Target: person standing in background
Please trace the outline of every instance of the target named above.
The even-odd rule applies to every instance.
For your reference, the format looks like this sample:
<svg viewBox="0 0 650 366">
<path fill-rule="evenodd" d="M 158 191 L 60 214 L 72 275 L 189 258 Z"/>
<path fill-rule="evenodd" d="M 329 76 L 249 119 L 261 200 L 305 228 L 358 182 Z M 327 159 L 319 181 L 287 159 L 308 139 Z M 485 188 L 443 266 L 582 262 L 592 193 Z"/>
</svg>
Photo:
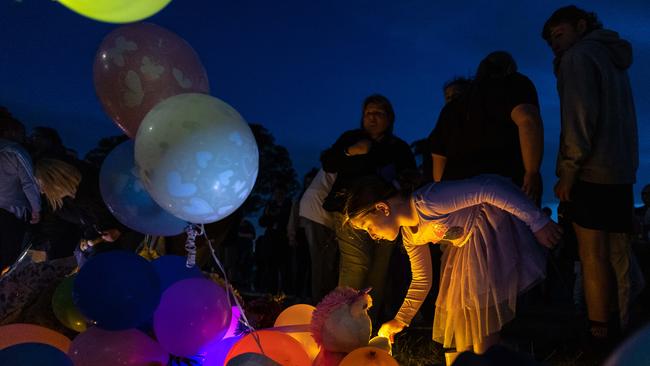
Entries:
<svg viewBox="0 0 650 366">
<path fill-rule="evenodd" d="M 561 110 L 561 130 L 556 172 L 558 180 L 554 188 L 556 196 L 567 205 L 567 213 L 575 231 L 582 270 L 590 333 L 593 341 L 610 345 L 614 339 L 613 321 L 624 323 L 629 303 L 630 284 L 629 275 L 631 250 L 627 239 L 632 230 L 634 208 L 632 186 L 635 182 L 638 165 L 638 142 L 636 116 L 631 87 L 627 71 L 632 63 L 632 46 L 615 32 L 604 29 L 596 14 L 573 6 L 566 6 L 555 11 L 544 24 L 542 35 L 555 56 L 554 65 Z M 610 308 L 615 282 L 618 286 L 620 317 L 610 317 Z"/>
</svg>

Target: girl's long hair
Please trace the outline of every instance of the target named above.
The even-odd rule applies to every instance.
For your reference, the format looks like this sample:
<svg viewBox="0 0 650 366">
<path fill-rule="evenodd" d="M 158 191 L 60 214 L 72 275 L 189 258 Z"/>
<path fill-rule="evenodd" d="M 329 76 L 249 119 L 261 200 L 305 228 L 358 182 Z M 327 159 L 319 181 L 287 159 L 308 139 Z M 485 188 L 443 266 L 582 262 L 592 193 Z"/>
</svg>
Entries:
<svg viewBox="0 0 650 366">
<path fill-rule="evenodd" d="M 60 209 L 63 205 L 63 198 L 67 196 L 75 197 L 81 178 L 81 174 L 79 170 L 73 166 L 63 161 L 52 159 L 40 159 L 35 166 L 35 177 L 42 191 L 53 210 Z"/>
<path fill-rule="evenodd" d="M 399 195 L 406 197 L 410 196 L 416 188 L 420 186 L 422 182 L 422 176 L 415 170 L 408 169 L 401 172 L 395 181 L 390 183 L 378 176 L 368 176 L 360 178 L 352 185 L 347 194 L 346 203 L 344 207 L 344 214 L 346 221 L 360 217 L 374 210 L 374 204 L 378 202 L 386 200 L 394 196 Z"/>
</svg>

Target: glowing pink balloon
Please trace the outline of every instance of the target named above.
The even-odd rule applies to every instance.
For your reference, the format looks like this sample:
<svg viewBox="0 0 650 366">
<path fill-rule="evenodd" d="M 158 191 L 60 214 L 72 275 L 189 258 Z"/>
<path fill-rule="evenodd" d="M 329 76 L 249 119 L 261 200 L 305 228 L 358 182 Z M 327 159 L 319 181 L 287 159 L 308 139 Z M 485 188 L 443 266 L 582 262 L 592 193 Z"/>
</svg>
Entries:
<svg viewBox="0 0 650 366">
<path fill-rule="evenodd" d="M 170 353 L 178 356 L 191 357 L 197 354 L 207 345 L 222 338 L 230 324 L 231 316 L 231 308 L 229 304 L 226 291 L 214 282 L 206 279 L 187 279 L 175 283 L 164 291 L 159 305 L 154 314 L 154 330 L 157 338 L 162 347 Z"/>
<path fill-rule="evenodd" d="M 129 137 L 134 138 L 140 124 L 147 112 L 159 102 L 171 96 L 184 93 L 209 93 L 208 79 L 204 68 L 197 55 L 190 45 L 177 35 L 159 26 L 148 23 L 136 23 L 117 28 L 104 38 L 96 55 L 94 66 L 94 82 L 97 95 L 107 114 Z"/>
<path fill-rule="evenodd" d="M 78 335 L 73 341 L 68 353 L 75 366 L 159 366 L 167 365 L 169 356 L 155 341 L 141 331 L 134 329 L 115 331 L 104 330 L 97 327 L 93 327 Z"/>
</svg>

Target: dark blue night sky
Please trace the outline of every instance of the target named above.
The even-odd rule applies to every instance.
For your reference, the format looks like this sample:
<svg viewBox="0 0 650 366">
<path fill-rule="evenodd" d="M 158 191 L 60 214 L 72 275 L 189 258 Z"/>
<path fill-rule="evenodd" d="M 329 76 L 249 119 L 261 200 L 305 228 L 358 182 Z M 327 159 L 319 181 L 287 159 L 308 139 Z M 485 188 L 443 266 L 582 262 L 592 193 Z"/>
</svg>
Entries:
<svg viewBox="0 0 650 366">
<path fill-rule="evenodd" d="M 304 0 L 265 1 L 175 0 L 161 12 L 148 20 L 174 32 L 191 44 L 200 56 L 210 78 L 211 94 L 231 104 L 250 122 L 263 123 L 290 152 L 299 175 L 317 164 L 320 151 L 329 146 L 345 130 L 358 126 L 361 101 L 369 94 L 379 92 L 391 98 L 396 110 L 396 134 L 408 142 L 425 137 L 433 127 L 443 102 L 441 85 L 453 76 L 471 76 L 482 57 L 495 49 L 511 51 L 521 70 L 537 85 L 544 120 L 546 145 L 543 166 L 546 202 L 553 202 L 554 167 L 559 135 L 559 105 L 552 68 L 552 53 L 539 35 L 544 21 L 557 8 L 568 3 L 555 1 L 474 1 Z M 46 124 L 59 130 L 66 145 L 76 149 L 82 155 L 104 136 L 119 134 L 119 130 L 104 113 L 95 95 L 92 79 L 92 66 L 95 53 L 103 37 L 117 26 L 87 19 L 50 0 L 0 0 L 0 105 L 4 105 L 29 127 Z M 638 115 L 641 161 L 635 193 L 638 202 L 641 185 L 650 182 L 650 5 L 647 0 L 630 1 L 581 1 L 575 5 L 597 12 L 606 27 L 617 31 L 634 45 L 635 60 L 630 72 Z"/>
</svg>

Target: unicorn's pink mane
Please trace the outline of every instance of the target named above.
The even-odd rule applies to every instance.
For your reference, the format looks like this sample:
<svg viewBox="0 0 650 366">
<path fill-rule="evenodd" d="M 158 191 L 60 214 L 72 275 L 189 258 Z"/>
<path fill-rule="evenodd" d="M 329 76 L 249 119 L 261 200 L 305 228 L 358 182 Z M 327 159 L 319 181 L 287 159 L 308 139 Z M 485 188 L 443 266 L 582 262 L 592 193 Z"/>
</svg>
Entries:
<svg viewBox="0 0 650 366">
<path fill-rule="evenodd" d="M 335 310 L 342 305 L 346 304 L 350 304 L 360 296 L 360 292 L 349 287 L 337 287 L 337 288 L 324 297 L 317 305 L 313 313 L 310 327 L 311 329 L 312 336 L 318 345 L 322 345 L 322 338 L 321 331 L 326 321 L 334 310 Z"/>
</svg>

